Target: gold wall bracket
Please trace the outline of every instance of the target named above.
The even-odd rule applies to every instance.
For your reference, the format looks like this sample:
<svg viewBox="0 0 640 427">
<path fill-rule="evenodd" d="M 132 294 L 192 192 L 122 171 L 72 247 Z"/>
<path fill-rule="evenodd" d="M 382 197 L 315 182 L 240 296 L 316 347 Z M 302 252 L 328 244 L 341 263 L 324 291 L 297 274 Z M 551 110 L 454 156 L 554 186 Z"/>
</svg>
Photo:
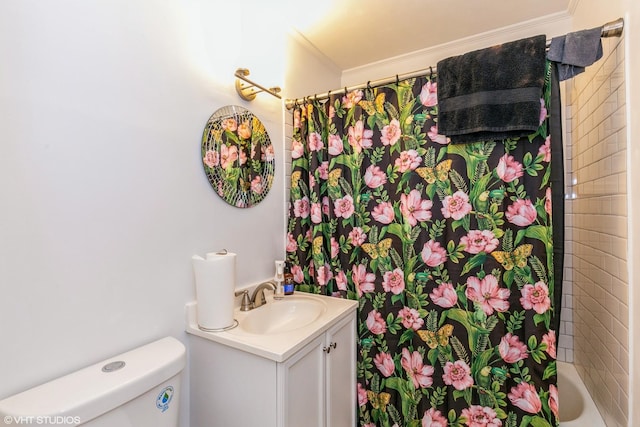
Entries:
<svg viewBox="0 0 640 427">
<path fill-rule="evenodd" d="M 235 83 L 235 87 L 237 92 L 241 98 L 247 101 L 252 101 L 258 93 L 265 92 L 279 99 L 281 99 L 280 93 L 282 88 L 278 87 L 266 88 L 248 79 L 247 76 L 250 75 L 250 71 L 245 68 L 238 68 L 234 74 L 236 78 Z"/>
</svg>

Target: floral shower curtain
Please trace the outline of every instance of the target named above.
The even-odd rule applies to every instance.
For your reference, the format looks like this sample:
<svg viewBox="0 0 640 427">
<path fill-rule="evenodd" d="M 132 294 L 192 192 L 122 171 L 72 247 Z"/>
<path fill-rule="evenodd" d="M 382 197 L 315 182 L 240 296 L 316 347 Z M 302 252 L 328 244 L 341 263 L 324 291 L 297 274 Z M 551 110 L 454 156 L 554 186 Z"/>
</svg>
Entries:
<svg viewBox="0 0 640 427">
<path fill-rule="evenodd" d="M 454 144 L 438 132 L 437 82 L 435 76 L 426 76 L 300 104 L 294 110 L 291 189 L 287 247 L 287 262 L 298 290 L 359 300 L 357 380 L 358 426 L 534 426 L 557 426 L 558 416 L 553 319 L 553 250 L 551 220 L 550 149 L 547 121 L 549 86 L 547 79 L 539 130 L 525 139 Z"/>
</svg>

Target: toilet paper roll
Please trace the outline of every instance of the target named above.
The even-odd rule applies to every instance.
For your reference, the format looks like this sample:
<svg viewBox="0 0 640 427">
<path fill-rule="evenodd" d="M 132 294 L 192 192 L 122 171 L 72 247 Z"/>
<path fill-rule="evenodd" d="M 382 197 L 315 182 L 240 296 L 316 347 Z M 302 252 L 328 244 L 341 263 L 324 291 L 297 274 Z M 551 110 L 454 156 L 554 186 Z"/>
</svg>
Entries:
<svg viewBox="0 0 640 427">
<path fill-rule="evenodd" d="M 203 329 L 214 330 L 229 328 L 234 325 L 233 313 L 236 276 L 236 253 L 225 252 L 223 253 L 207 253 L 205 259 L 197 255 L 192 256 L 192 261 L 195 275 L 198 325 Z"/>
</svg>

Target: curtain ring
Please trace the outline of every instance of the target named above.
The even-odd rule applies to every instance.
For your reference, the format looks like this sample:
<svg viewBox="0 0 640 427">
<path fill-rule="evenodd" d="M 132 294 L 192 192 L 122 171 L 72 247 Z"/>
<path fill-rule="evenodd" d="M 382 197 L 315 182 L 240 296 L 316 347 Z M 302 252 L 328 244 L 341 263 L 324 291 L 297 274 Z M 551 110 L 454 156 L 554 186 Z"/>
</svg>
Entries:
<svg viewBox="0 0 640 427">
<path fill-rule="evenodd" d="M 396 74 L 396 85 L 399 86 L 399 76 L 400 75 Z"/>
<path fill-rule="evenodd" d="M 344 88 L 344 92 L 346 96 L 348 93 L 348 89 L 346 85 Z"/>
<path fill-rule="evenodd" d="M 371 80 L 367 81 L 367 89 L 371 90 L 369 89 L 371 89 L 370 81 Z"/>
<path fill-rule="evenodd" d="M 432 80 L 433 74 L 433 69 L 431 65 L 429 68 L 429 80 Z"/>
</svg>

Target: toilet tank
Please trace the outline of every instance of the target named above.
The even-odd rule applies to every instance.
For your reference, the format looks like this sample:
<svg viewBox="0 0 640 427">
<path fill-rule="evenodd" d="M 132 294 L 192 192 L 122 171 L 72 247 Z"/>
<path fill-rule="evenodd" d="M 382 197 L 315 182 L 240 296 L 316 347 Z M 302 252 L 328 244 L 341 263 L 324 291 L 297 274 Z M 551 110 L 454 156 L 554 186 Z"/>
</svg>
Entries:
<svg viewBox="0 0 640 427">
<path fill-rule="evenodd" d="M 177 427 L 179 414 L 180 374 L 186 363 L 186 351 L 184 345 L 174 337 L 167 337 L 111 358 L 15 395 L 0 401 L 0 419 L 7 425 L 57 426 L 116 427 Z"/>
</svg>

